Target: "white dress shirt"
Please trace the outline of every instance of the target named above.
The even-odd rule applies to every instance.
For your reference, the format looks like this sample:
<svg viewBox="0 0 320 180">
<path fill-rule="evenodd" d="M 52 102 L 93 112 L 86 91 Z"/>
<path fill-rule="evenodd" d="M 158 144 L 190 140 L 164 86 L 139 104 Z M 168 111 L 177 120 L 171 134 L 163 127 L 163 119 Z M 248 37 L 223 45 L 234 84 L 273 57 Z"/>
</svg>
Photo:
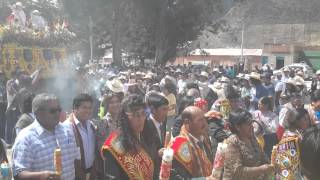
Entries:
<svg viewBox="0 0 320 180">
<path fill-rule="evenodd" d="M 151 114 L 150 117 L 155 126 L 157 130 L 158 135 L 160 139 L 160 141 L 162 141 L 161 130 L 161 126 L 162 124 L 156 120 L 155 119 Z"/>
<path fill-rule="evenodd" d="M 85 160 L 85 167 L 88 168 L 92 167 L 95 159 L 95 136 L 92 128 L 90 127 L 92 126 L 90 122 L 90 120 L 86 120 L 86 129 L 83 125 L 74 115 L 74 121 L 77 127 L 78 128 L 82 139 L 84 152 Z"/>
</svg>

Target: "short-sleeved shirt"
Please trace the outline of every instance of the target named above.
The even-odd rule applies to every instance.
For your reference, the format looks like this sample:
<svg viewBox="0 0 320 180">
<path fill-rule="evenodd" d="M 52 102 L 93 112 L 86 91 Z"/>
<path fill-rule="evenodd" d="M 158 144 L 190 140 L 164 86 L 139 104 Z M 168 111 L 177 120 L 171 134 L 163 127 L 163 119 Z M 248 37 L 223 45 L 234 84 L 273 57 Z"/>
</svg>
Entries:
<svg viewBox="0 0 320 180">
<path fill-rule="evenodd" d="M 169 102 L 169 108 L 168 115 L 169 117 L 177 115 L 176 114 L 176 98 L 174 94 L 171 93 L 167 96 L 166 97 Z"/>
<path fill-rule="evenodd" d="M 36 119 L 31 125 L 21 131 L 18 136 L 13 146 L 13 168 L 12 166 L 14 176 L 18 175 L 20 172 L 25 171 L 37 172 L 46 171 L 55 171 L 54 158 L 54 154 L 55 150 L 59 147 L 61 151 L 62 172 L 61 179 L 68 180 L 73 180 L 75 177 L 75 173 L 74 160 L 80 158 L 80 152 L 76 145 L 76 143 L 71 127 L 63 124 L 58 124 L 55 128 L 54 133 L 47 130 L 41 126 Z"/>
</svg>

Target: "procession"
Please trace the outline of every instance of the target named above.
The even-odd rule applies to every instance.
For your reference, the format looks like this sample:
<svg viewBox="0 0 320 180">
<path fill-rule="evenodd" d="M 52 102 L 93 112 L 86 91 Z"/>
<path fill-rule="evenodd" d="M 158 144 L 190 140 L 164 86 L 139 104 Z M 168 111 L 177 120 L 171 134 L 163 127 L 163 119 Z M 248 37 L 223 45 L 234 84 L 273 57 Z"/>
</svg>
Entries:
<svg viewBox="0 0 320 180">
<path fill-rule="evenodd" d="M 256 7 L 246 2 L 234 2 L 224 5 L 225 11 L 219 12 L 224 21 L 215 27 L 224 31 L 214 32 L 212 36 L 221 38 L 221 44 L 208 48 L 193 42 L 209 40 L 207 29 L 187 28 L 205 16 L 189 7 L 206 9 L 205 1 L 193 2 L 169 1 L 159 12 L 160 20 L 156 30 L 150 29 L 148 19 L 155 20 L 157 16 L 140 16 L 139 13 L 151 13 L 138 3 L 125 0 L 94 6 L 90 16 L 85 13 L 81 15 L 78 10 L 71 12 L 72 7 L 78 8 L 82 5 L 89 9 L 89 4 L 78 4 L 73 1 L 25 1 L 20 2 L 6 1 L 0 3 L 0 59 L 0 180 L 187 180 L 320 180 L 320 48 L 317 32 L 304 30 L 304 35 L 311 44 L 292 43 L 301 35 L 297 24 L 291 26 L 289 44 L 277 43 L 276 33 L 258 34 L 266 40 L 257 40 L 255 46 L 249 46 L 254 27 L 262 31 L 259 25 L 242 26 L 236 27 L 240 40 L 228 41 L 231 31 L 224 37 L 225 23 L 231 22 L 228 28 L 232 28 L 233 18 L 243 15 L 238 12 L 253 13 L 245 7 Z M 94 16 L 102 12 L 107 13 L 113 12 L 110 18 L 112 33 L 107 32 L 110 27 Z M 193 36 L 193 31 L 202 31 L 191 41 L 185 36 Z M 133 16 L 121 15 L 120 10 L 125 10 Z M 202 21 L 199 27 L 213 27 Z M 82 23 L 79 17 L 88 17 Z M 218 1 L 211 4 L 218 7 Z M 229 45 L 222 46 L 222 41 Z M 143 5 L 151 5 L 143 1 Z M 154 37 L 150 39 L 150 31 Z M 230 48 L 232 43 L 238 44 Z M 86 30 L 79 28 L 84 25 Z"/>
</svg>

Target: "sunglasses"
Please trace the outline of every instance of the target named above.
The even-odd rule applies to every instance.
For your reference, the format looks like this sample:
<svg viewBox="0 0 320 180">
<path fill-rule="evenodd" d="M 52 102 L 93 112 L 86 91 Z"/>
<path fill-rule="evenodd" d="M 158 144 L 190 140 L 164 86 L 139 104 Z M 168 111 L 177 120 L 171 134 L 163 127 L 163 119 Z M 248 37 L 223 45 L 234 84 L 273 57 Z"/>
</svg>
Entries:
<svg viewBox="0 0 320 180">
<path fill-rule="evenodd" d="M 63 110 L 59 107 L 57 108 L 49 108 L 45 109 L 45 108 L 41 110 L 51 113 L 49 114 L 54 114 L 59 113 Z"/>
</svg>

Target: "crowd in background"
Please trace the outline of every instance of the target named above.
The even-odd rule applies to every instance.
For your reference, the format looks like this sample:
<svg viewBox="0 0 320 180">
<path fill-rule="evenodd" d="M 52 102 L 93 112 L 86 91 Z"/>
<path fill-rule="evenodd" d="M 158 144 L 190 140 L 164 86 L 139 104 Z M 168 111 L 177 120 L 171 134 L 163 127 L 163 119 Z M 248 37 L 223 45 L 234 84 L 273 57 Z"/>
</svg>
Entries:
<svg viewBox="0 0 320 180">
<path fill-rule="evenodd" d="M 184 65 L 161 68 L 126 68 L 108 67 L 105 74 L 79 69 L 73 80 L 58 92 L 41 87 L 41 69 L 30 75 L 22 71 L 12 72 L 12 77 L 6 82 L 4 73 L 0 73 L 0 102 L 1 136 L 7 144 L 12 145 L 13 153 L 12 174 L 19 179 L 159 179 L 163 152 L 166 147 L 175 150 L 169 179 L 189 179 L 199 177 L 206 177 L 210 179 L 234 179 L 241 180 L 277 178 L 281 179 L 317 179 L 320 175 L 317 169 L 320 161 L 319 156 L 320 82 L 320 71 L 315 72 L 311 87 L 307 87 L 303 70 L 284 67 L 280 74 L 275 74 L 271 66 L 256 67 L 251 71 L 245 71 L 241 65 L 208 67 Z M 53 153 L 57 149 L 62 149 L 62 162 L 63 168 L 61 174 L 55 173 Z M 0 161 L 7 161 L 7 157 L 1 154 Z M 70 106 L 61 103 L 69 100 Z"/>
</svg>

